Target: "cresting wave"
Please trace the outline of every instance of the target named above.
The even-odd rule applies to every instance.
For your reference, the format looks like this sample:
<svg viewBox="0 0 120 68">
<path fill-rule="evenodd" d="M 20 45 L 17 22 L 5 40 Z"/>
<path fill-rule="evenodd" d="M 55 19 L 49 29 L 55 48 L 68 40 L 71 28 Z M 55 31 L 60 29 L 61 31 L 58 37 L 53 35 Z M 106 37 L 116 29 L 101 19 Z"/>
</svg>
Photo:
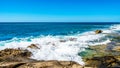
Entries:
<svg viewBox="0 0 120 68">
<path fill-rule="evenodd" d="M 95 34 L 94 31 L 90 31 L 88 32 L 87 32 L 75 35 L 67 36 L 43 36 L 35 37 L 19 38 L 14 38 L 10 40 L 5 41 L 1 41 L 0 44 L 0 50 L 7 48 L 21 48 L 26 49 L 26 48 L 33 53 L 32 57 L 31 58 L 39 60 L 56 60 L 73 61 L 80 63 L 78 64 L 84 65 L 84 61 L 83 63 L 81 56 L 78 55 L 78 53 L 81 53 L 79 52 L 86 50 L 84 49 L 91 45 L 92 47 L 92 45 L 105 44 L 110 42 L 110 40 L 106 35 L 108 34 Z M 113 25 L 115 26 L 111 26 L 109 29 L 105 29 L 103 30 L 104 32 L 102 33 L 111 33 L 116 32 L 120 30 L 120 25 Z M 41 49 L 31 49 L 26 47 L 30 45 L 31 44 L 35 44 Z"/>
</svg>

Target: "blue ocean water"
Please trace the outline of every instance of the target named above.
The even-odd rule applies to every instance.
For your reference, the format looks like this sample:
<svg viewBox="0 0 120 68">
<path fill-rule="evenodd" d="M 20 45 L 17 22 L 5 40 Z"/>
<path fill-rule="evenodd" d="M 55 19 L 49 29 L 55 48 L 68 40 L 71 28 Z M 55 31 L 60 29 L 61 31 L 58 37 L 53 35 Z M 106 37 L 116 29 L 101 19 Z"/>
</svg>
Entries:
<svg viewBox="0 0 120 68">
<path fill-rule="evenodd" d="M 112 25 L 116 23 L 34 23 L 36 22 L 30 23 L 25 23 L 21 22 L 23 23 L 0 23 L 0 41 L 9 40 L 15 37 L 20 38 L 22 38 L 31 36 L 35 36 L 46 35 L 44 36 L 50 35 L 54 35 L 52 36 L 59 35 L 70 35 L 77 34 L 89 31 L 92 31 L 98 29 L 103 29 L 108 28 Z"/>
<path fill-rule="evenodd" d="M 109 36 L 109 34 L 113 33 L 118 34 L 120 34 L 120 24 L 118 23 L 42 23 L 30 22 L 23 23 L 25 22 L 20 23 L 16 22 L 18 23 L 13 22 L 15 23 L 0 23 L 0 50 L 2 50 L 8 48 L 17 48 L 26 49 L 32 52 L 32 56 L 30 58 L 38 60 L 60 60 L 73 61 L 77 62 L 82 65 L 84 65 L 84 63 L 82 60 L 81 55 L 78 54 L 86 49 L 84 48 L 88 48 L 89 46 L 98 45 L 109 43 L 111 39 Z M 41 49 L 33 49 L 27 48 L 27 47 L 32 44 L 38 45 L 36 46 L 40 48 Z M 100 34 L 95 34 L 94 30 L 101 30 L 104 32 Z"/>
</svg>

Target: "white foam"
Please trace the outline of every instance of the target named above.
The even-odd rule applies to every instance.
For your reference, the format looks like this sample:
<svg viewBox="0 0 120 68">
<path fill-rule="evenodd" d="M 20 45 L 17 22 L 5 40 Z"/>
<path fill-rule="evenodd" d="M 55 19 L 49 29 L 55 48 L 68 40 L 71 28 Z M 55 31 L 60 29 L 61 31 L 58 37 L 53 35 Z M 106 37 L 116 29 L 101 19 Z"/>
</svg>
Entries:
<svg viewBox="0 0 120 68">
<path fill-rule="evenodd" d="M 118 24 L 116 25 L 114 25 L 109 28 L 112 30 L 120 30 L 120 25 Z"/>
<path fill-rule="evenodd" d="M 15 38 L 11 40 L 3 41 L 0 42 L 0 46 L 1 44 L 0 49 L 1 50 L 7 48 L 21 48 L 26 49 L 26 48 L 33 53 L 33 56 L 31 58 L 39 60 L 60 60 L 73 61 L 77 62 L 82 65 L 84 65 L 84 61 L 83 63 L 81 56 L 78 55 L 78 53 L 85 50 L 88 46 L 89 45 L 94 45 L 105 44 L 111 41 L 108 39 L 107 39 L 103 41 L 100 40 L 104 38 L 105 38 L 106 35 L 104 34 L 96 34 L 92 31 L 89 32 L 86 32 L 81 34 L 70 36 L 41 36 L 37 37 L 33 38 L 35 37 L 21 38 Z M 26 47 L 30 45 L 31 44 L 37 44 L 37 46 L 41 49 L 31 49 Z M 109 33 L 111 33 L 111 30 L 103 30 Z M 60 41 L 63 40 L 63 42 Z M 113 29 L 112 31 L 114 31 Z"/>
</svg>

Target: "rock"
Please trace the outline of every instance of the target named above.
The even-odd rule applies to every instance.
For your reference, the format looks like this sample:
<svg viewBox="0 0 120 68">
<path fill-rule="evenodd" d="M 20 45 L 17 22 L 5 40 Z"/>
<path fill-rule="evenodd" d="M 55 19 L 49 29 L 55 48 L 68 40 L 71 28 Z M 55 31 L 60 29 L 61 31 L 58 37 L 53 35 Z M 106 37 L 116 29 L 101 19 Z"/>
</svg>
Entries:
<svg viewBox="0 0 120 68">
<path fill-rule="evenodd" d="M 98 34 L 102 33 L 104 31 L 100 30 L 96 30 L 95 33 Z"/>
<path fill-rule="evenodd" d="M 3 49 L 5 50 L 1 50 L 0 53 L 0 68 L 82 68 L 84 67 L 79 64 L 75 62 L 69 61 L 57 61 L 53 60 L 49 61 L 39 61 L 28 58 L 31 56 L 31 52 L 27 51 L 29 50 L 14 49 Z"/>
<path fill-rule="evenodd" d="M 5 50 L 1 50 L 0 53 L 0 61 L 21 61 L 30 57 L 31 56 L 31 52 L 30 52 L 27 50 L 13 49 L 3 49 Z"/>
<path fill-rule="evenodd" d="M 7 68 L 83 68 L 83 66 L 82 66 L 77 63 L 70 61 L 41 61 L 43 62 L 39 61 L 37 62 L 31 62 L 27 63 L 19 62 L 6 62 L 5 64 L 5 61 L 2 65 L 0 62 L 0 68 L 4 68 L 2 67 Z"/>
<path fill-rule="evenodd" d="M 113 68 L 120 67 L 120 61 L 114 56 L 104 56 L 102 57 L 94 57 L 91 59 L 87 59 L 85 62 L 86 65 L 84 66 L 87 67 L 100 68 Z"/>
<path fill-rule="evenodd" d="M 36 49 L 40 49 L 37 45 L 33 44 L 32 44 L 26 48 Z"/>
<path fill-rule="evenodd" d="M 119 68 L 120 66 L 120 45 L 119 47 L 118 43 L 112 42 L 104 45 L 101 45 L 91 46 L 84 51 L 79 54 L 80 55 L 82 56 L 83 60 L 85 63 L 85 67 L 100 68 L 114 68 L 118 67 Z"/>
</svg>

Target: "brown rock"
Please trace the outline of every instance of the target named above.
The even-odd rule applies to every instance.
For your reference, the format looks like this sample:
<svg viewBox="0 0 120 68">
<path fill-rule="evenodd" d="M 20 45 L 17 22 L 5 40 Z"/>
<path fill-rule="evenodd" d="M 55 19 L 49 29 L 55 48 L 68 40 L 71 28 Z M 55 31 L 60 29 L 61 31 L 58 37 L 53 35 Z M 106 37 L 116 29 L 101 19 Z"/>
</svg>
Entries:
<svg viewBox="0 0 120 68">
<path fill-rule="evenodd" d="M 100 68 L 111 68 L 120 67 L 120 62 L 116 57 L 112 56 L 106 56 L 102 57 L 94 57 L 91 59 L 87 59 L 85 62 L 86 65 L 84 66 L 87 67 Z"/>
<path fill-rule="evenodd" d="M 98 34 L 102 33 L 104 31 L 100 30 L 96 30 L 95 33 Z"/>
<path fill-rule="evenodd" d="M 30 52 L 27 50 L 13 49 L 3 49 L 5 50 L 1 50 L 0 53 L 0 61 L 19 61 L 25 59 L 26 59 L 31 56 L 31 52 Z"/>
<path fill-rule="evenodd" d="M 41 49 L 38 47 L 36 46 L 38 45 L 32 44 L 26 48 L 37 49 Z"/>
<path fill-rule="evenodd" d="M 31 62 L 27 63 L 19 62 L 12 62 L 0 63 L 0 68 L 4 68 L 2 67 L 7 68 L 83 68 L 83 66 L 82 66 L 77 63 L 70 61 L 45 61 L 39 62 L 41 61 L 37 62 Z"/>
</svg>

